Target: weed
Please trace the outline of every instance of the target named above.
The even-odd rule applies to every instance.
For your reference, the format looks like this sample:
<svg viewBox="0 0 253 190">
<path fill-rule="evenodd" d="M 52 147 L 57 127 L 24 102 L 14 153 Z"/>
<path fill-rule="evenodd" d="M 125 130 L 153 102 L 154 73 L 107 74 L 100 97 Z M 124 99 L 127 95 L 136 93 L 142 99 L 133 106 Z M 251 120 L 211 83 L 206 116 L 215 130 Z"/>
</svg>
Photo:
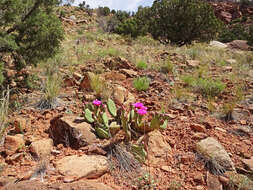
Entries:
<svg viewBox="0 0 253 190">
<path fill-rule="evenodd" d="M 8 88 L 6 92 L 3 92 L 2 97 L 0 100 L 0 144 L 4 143 L 3 142 L 4 136 L 6 131 L 8 118 L 9 101 L 9 94 L 10 92 Z"/>
<path fill-rule="evenodd" d="M 142 70 L 147 69 L 147 63 L 144 61 L 142 60 L 138 62 L 136 66 L 137 68 Z"/>
<path fill-rule="evenodd" d="M 37 105 L 38 108 L 41 109 L 51 109 L 57 107 L 59 103 L 58 104 L 57 98 L 60 92 L 61 87 L 62 79 L 59 75 L 55 74 L 47 76 L 47 78 L 45 82 L 44 90 L 44 94 L 42 98 L 38 104 Z"/>
<path fill-rule="evenodd" d="M 133 82 L 133 84 L 134 88 L 138 91 L 145 91 L 149 88 L 150 80 L 146 77 L 137 77 L 139 78 L 135 78 Z"/>
<path fill-rule="evenodd" d="M 39 89 L 38 83 L 39 79 L 38 75 L 34 74 L 32 74 L 28 75 L 25 79 L 25 82 L 26 86 L 30 89 Z"/>
<path fill-rule="evenodd" d="M 104 79 L 100 76 L 98 75 L 100 74 L 89 73 L 89 77 L 91 88 L 95 93 L 97 97 L 109 98 L 111 94 L 111 91 L 108 84 L 106 83 L 105 79 Z"/>
<path fill-rule="evenodd" d="M 143 175 L 139 177 L 137 183 L 138 189 L 143 190 L 155 189 L 156 187 L 155 181 L 149 173 L 144 173 Z"/>
<path fill-rule="evenodd" d="M 182 186 L 180 182 L 176 181 L 173 180 L 170 184 L 168 189 L 171 190 L 179 190 L 181 187 Z"/>
<path fill-rule="evenodd" d="M 213 97 L 217 96 L 223 92 L 226 86 L 224 83 L 218 80 L 215 80 L 206 78 L 202 78 L 194 77 L 190 75 L 186 75 L 182 77 L 182 81 L 188 86 L 192 87 L 195 91 L 200 92 L 203 96 L 208 97 Z"/>
<path fill-rule="evenodd" d="M 174 65 L 169 58 L 168 58 L 166 62 L 162 65 L 161 70 L 163 73 L 173 73 L 174 71 Z"/>
<path fill-rule="evenodd" d="M 207 108 L 211 113 L 214 113 L 217 108 L 216 109 L 214 98 L 210 97 L 208 97 Z"/>
</svg>

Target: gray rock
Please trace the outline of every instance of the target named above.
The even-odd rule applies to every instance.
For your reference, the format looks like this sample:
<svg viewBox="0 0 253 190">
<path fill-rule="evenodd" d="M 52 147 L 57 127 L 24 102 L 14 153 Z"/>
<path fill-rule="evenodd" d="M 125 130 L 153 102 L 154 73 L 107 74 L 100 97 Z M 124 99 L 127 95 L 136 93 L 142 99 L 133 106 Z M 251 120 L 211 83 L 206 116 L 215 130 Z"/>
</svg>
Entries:
<svg viewBox="0 0 253 190">
<path fill-rule="evenodd" d="M 61 117 L 57 117 L 51 120 L 51 125 L 49 129 L 50 136 L 53 140 L 55 145 L 56 144 L 64 144 L 65 146 L 69 146 L 72 148 L 77 149 L 84 146 L 94 143 L 97 139 L 95 133 L 94 135 L 93 129 L 91 125 L 85 122 L 83 118 L 77 117 L 72 115 L 68 115 L 68 116 Z"/>
<path fill-rule="evenodd" d="M 108 171 L 109 167 L 109 165 L 106 157 L 98 155 L 84 155 L 80 157 L 76 156 L 78 155 L 75 155 L 71 156 L 67 156 L 60 160 L 56 163 L 56 167 L 62 175 L 69 176 L 73 176 L 77 178 L 77 179 L 82 178 L 95 178 L 99 177 Z"/>
<path fill-rule="evenodd" d="M 210 47 L 211 46 L 218 48 L 222 48 L 223 49 L 228 47 L 229 46 L 221 42 L 217 41 L 211 41 L 210 43 Z"/>
<path fill-rule="evenodd" d="M 196 146 L 196 149 L 198 153 L 206 158 L 207 160 L 216 162 L 218 164 L 226 170 L 231 170 L 235 171 L 235 169 L 234 164 L 226 151 L 222 145 L 215 139 L 211 137 L 209 137 L 205 139 L 200 141 Z"/>
</svg>

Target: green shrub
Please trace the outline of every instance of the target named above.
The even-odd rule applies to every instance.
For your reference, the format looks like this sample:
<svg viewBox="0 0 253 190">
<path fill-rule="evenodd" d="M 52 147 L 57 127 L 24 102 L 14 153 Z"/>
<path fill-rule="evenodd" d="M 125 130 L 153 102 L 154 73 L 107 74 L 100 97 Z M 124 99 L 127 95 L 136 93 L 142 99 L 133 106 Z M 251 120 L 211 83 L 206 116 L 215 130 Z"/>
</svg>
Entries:
<svg viewBox="0 0 253 190">
<path fill-rule="evenodd" d="M 26 64 L 35 64 L 41 61 L 47 60 L 49 58 L 54 56 L 58 51 L 61 44 L 61 40 L 63 39 L 63 29 L 61 23 L 59 19 L 55 13 L 54 7 L 58 5 L 58 0 L 36 0 L 32 1 L 16 0 L 6 0 L 4 1 L 0 1 L 0 7 L 1 13 L 0 26 L 1 30 L 0 35 L 0 53 L 11 53 L 11 55 L 14 59 L 16 64 L 19 66 Z"/>
<path fill-rule="evenodd" d="M 221 22 L 216 18 L 214 14 L 213 9 L 209 4 L 203 1 L 199 0 L 155 0 L 151 8 L 152 18 L 150 30 L 151 33 L 155 39 L 158 39 L 164 42 L 170 42 L 182 45 L 190 43 L 194 40 L 204 41 L 213 39 L 215 36 L 221 25 Z"/>
<path fill-rule="evenodd" d="M 189 75 L 187 75 L 182 77 L 182 81 L 188 86 L 192 87 L 194 90 L 195 91 L 201 93 L 203 96 L 208 97 L 214 97 L 220 95 L 224 90 L 226 86 L 224 83 L 218 80 L 215 80 L 207 78 L 200 78 Z"/>
<path fill-rule="evenodd" d="M 134 38 L 138 37 L 138 36 L 146 34 L 142 31 L 137 22 L 135 18 L 130 18 L 128 19 L 127 19 L 121 23 L 119 23 L 115 29 L 115 32 L 119 34 L 128 35 L 129 35 Z"/>
<path fill-rule="evenodd" d="M 142 60 L 138 62 L 136 66 L 138 69 L 142 69 L 143 70 L 147 68 L 147 63 L 144 61 Z"/>
<path fill-rule="evenodd" d="M 109 7 L 99 7 L 98 10 L 98 15 L 101 16 L 108 16 L 110 13 L 111 12 Z"/>
<path fill-rule="evenodd" d="M 249 38 L 249 34 L 245 28 L 240 24 L 236 24 L 228 27 L 224 27 L 220 33 L 218 39 L 219 41 L 224 42 L 230 42 L 234 40 L 248 40 Z"/>
<path fill-rule="evenodd" d="M 149 87 L 150 80 L 146 77 L 137 77 L 139 78 L 135 78 L 133 82 L 133 85 L 136 90 L 137 88 L 137 91 L 146 91 Z"/>
</svg>

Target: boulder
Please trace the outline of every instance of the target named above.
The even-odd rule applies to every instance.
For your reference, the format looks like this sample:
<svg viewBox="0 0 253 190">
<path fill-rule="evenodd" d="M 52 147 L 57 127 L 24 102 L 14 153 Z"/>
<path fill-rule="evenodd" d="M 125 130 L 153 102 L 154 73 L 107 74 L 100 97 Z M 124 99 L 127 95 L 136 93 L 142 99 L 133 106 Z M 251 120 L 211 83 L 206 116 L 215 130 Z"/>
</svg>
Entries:
<svg viewBox="0 0 253 190">
<path fill-rule="evenodd" d="M 168 144 L 159 130 L 156 130 L 149 133 L 148 134 L 148 156 L 149 164 L 152 166 L 157 167 L 162 165 L 166 165 L 166 158 L 171 151 L 171 148 L 169 144 Z"/>
<path fill-rule="evenodd" d="M 234 164 L 226 151 L 222 145 L 215 139 L 211 137 L 209 137 L 205 139 L 200 141 L 196 146 L 196 149 L 199 154 L 203 156 L 208 160 L 214 160 L 222 167 L 226 170 L 231 170 L 235 171 L 235 169 Z"/>
<path fill-rule="evenodd" d="M 223 49 L 228 47 L 229 46 L 221 42 L 217 41 L 211 41 L 210 44 L 210 46 Z"/>
<path fill-rule="evenodd" d="M 228 47 L 234 49 L 239 49 L 245 51 L 246 51 L 250 50 L 250 46 L 248 45 L 246 40 L 234 40 L 234 41 L 227 43 Z"/>
<path fill-rule="evenodd" d="M 53 147 L 53 140 L 51 139 L 41 139 L 43 140 L 39 140 L 31 143 L 30 150 L 33 154 L 35 156 L 38 158 L 43 158 L 49 155 L 50 155 L 51 151 Z"/>
<path fill-rule="evenodd" d="M 6 154 L 9 155 L 11 155 L 15 153 L 18 149 L 22 148 L 25 144 L 24 140 L 23 135 L 18 134 L 18 135 L 13 136 L 7 135 L 5 138 L 4 146 Z"/>
<path fill-rule="evenodd" d="M 73 115 L 69 115 L 61 117 L 61 116 L 55 118 L 50 121 L 51 125 L 49 129 L 50 136 L 53 140 L 55 145 L 60 144 L 62 144 L 66 146 L 70 146 L 72 148 L 77 149 L 84 146 L 94 143 L 97 139 L 95 134 L 91 125 L 85 122 L 83 118 L 77 117 Z"/>
<path fill-rule="evenodd" d="M 56 163 L 56 167 L 62 175 L 67 176 L 73 176 L 77 179 L 84 178 L 95 178 L 99 177 L 108 171 L 109 167 L 109 164 L 106 157 L 98 155 L 84 155 L 80 157 L 76 156 L 78 155 L 74 155 L 72 156 L 68 156 L 63 158 Z"/>
</svg>

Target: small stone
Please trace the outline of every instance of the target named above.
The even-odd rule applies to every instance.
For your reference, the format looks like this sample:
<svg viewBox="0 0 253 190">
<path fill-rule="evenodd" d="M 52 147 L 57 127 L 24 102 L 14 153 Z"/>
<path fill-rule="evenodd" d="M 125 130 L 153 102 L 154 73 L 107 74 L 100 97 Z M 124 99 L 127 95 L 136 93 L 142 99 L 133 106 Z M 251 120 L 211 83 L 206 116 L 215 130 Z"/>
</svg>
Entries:
<svg viewBox="0 0 253 190">
<path fill-rule="evenodd" d="M 172 170 L 172 168 L 168 166 L 162 166 L 161 169 L 167 172 L 171 172 Z"/>
<path fill-rule="evenodd" d="M 9 155 L 11 155 L 15 153 L 18 149 L 22 148 L 25 144 L 23 137 L 24 136 L 19 134 L 14 136 L 7 135 L 5 138 L 4 146 L 6 154 Z"/>
<path fill-rule="evenodd" d="M 74 72 L 73 75 L 74 78 L 78 81 L 82 79 L 83 77 L 80 73 Z"/>
<path fill-rule="evenodd" d="M 205 126 L 204 125 L 196 124 L 191 124 L 190 126 L 192 130 L 199 132 L 200 132 L 204 133 L 206 130 Z"/>
<path fill-rule="evenodd" d="M 207 172 L 207 182 L 208 190 L 222 190 L 223 188 L 222 189 L 222 184 L 220 182 L 218 178 L 219 177 L 211 174 L 212 173 Z"/>
<path fill-rule="evenodd" d="M 137 76 L 139 74 L 137 72 L 132 70 L 126 69 L 121 69 L 122 72 L 131 77 Z"/>
<path fill-rule="evenodd" d="M 187 60 L 187 64 L 192 67 L 197 67 L 201 64 L 200 61 L 196 60 Z"/>
<path fill-rule="evenodd" d="M 204 178 L 203 174 L 199 172 L 199 173 L 194 174 L 194 178 L 193 179 L 196 183 L 200 184 L 204 184 Z"/>
<path fill-rule="evenodd" d="M 63 178 L 64 183 L 71 183 L 75 181 L 76 179 L 76 177 L 72 176 L 67 176 Z"/>
<path fill-rule="evenodd" d="M 51 139 L 41 139 L 43 140 L 39 140 L 31 143 L 30 150 L 37 158 L 44 158 L 46 156 L 50 155 L 51 151 L 53 147 L 53 140 Z"/>
<path fill-rule="evenodd" d="M 194 133 L 194 134 L 192 138 L 197 140 L 201 140 L 207 137 L 208 136 L 204 133 Z"/>
<path fill-rule="evenodd" d="M 228 132 L 224 129 L 217 127 L 215 129 L 221 132 L 225 133 Z"/>
<path fill-rule="evenodd" d="M 123 104 L 125 100 L 125 96 L 127 93 L 127 89 L 126 89 L 123 87 L 118 85 L 114 87 L 114 91 L 113 93 L 115 101 L 117 104 Z"/>
<path fill-rule="evenodd" d="M 238 62 L 234 59 L 229 59 L 225 61 L 229 64 L 236 64 Z"/>
<path fill-rule="evenodd" d="M 253 157 L 249 158 L 251 159 L 242 159 L 242 162 L 246 165 L 249 170 L 253 172 Z"/>
</svg>

